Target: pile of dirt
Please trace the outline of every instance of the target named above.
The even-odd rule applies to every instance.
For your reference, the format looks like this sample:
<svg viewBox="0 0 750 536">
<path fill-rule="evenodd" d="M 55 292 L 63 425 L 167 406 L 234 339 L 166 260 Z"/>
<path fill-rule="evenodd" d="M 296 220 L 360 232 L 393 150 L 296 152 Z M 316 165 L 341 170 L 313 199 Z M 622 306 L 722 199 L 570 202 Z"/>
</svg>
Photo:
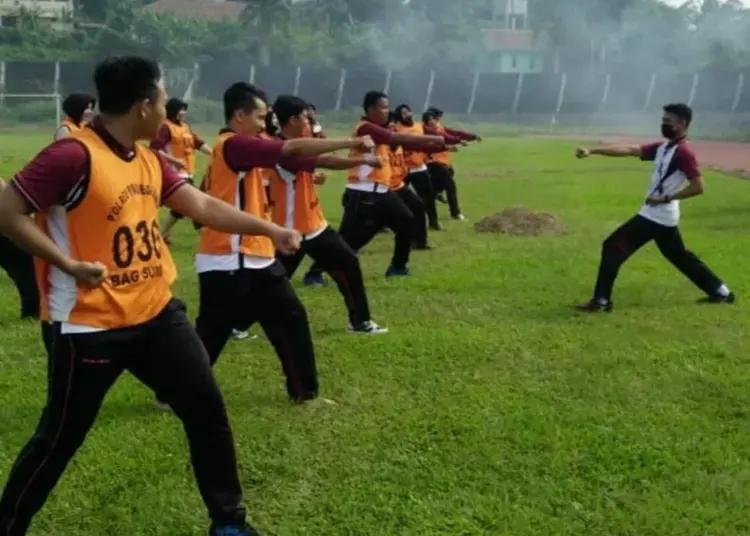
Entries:
<svg viewBox="0 0 750 536">
<path fill-rule="evenodd" d="M 486 217 L 474 225 L 476 232 L 502 233 L 517 236 L 556 236 L 566 234 L 566 227 L 551 214 L 543 212 L 535 212 L 523 207 L 510 207 Z"/>
</svg>

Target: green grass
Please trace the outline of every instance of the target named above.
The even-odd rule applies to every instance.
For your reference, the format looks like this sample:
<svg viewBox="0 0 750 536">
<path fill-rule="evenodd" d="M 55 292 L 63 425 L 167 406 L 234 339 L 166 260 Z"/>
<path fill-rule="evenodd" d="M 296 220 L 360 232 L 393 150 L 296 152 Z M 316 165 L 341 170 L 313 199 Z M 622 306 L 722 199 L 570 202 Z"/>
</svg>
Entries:
<svg viewBox="0 0 750 536">
<path fill-rule="evenodd" d="M 489 140 L 461 151 L 456 162 L 465 215 L 474 220 L 505 207 L 519 205 L 556 214 L 570 229 L 564 237 L 526 238 L 474 233 L 471 223 L 446 222 L 447 231 L 433 235 L 436 251 L 414 253 L 411 280 L 387 281 L 382 277 L 391 251 L 391 237 L 379 236 L 361 256 L 374 317 L 392 330 L 386 337 L 356 338 L 345 333 L 346 316 L 337 291 L 298 288 L 312 323 L 323 394 L 339 402 L 336 407 L 314 410 L 290 407 L 285 401 L 279 364 L 267 341 L 232 342 L 215 370 L 227 401 L 239 449 L 242 476 L 252 520 L 270 536 L 426 536 L 459 535 L 560 536 L 725 536 L 750 534 L 750 435 L 750 342 L 746 341 L 750 314 L 745 305 L 704 307 L 693 304 L 700 294 L 649 245 L 626 264 L 616 287 L 616 310 L 612 315 L 575 316 L 568 306 L 590 296 L 602 238 L 638 209 L 650 170 L 638 161 L 572 159 L 572 143 L 509 138 Z M 127 376 L 112 391 L 91 434 L 34 524 L 31 535 L 199 536 L 208 522 L 190 472 L 182 429 L 175 417 L 152 410 L 150 393 Z M 45 398 L 46 367 L 36 325 L 17 323 L 17 300 L 7 278 L 0 276 L 2 335 L 0 350 L 0 479 L 4 479 L 15 456 L 33 430 Z M 747 183 L 714 172 L 707 174 L 707 196 L 684 203 L 684 240 L 743 297 L 750 291 Z M 173 250 L 182 271 L 175 290 L 195 315 L 197 290 L 191 259 L 197 240 L 189 224 L 182 223 Z M 50 138 L 46 135 L 2 136 L 0 174 L 8 176 Z M 339 220 L 342 180 L 337 178 L 321 189 L 325 208 L 332 222 Z"/>
</svg>

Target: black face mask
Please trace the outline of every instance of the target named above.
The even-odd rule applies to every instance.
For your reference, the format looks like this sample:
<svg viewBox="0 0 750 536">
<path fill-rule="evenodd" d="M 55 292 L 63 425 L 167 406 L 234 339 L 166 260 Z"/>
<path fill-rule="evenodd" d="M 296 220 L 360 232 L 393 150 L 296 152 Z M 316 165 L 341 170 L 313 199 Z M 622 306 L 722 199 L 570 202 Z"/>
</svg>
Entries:
<svg viewBox="0 0 750 536">
<path fill-rule="evenodd" d="M 672 140 L 675 136 L 675 131 L 673 126 L 671 125 L 662 123 L 661 126 L 661 133 L 664 138 Z"/>
</svg>

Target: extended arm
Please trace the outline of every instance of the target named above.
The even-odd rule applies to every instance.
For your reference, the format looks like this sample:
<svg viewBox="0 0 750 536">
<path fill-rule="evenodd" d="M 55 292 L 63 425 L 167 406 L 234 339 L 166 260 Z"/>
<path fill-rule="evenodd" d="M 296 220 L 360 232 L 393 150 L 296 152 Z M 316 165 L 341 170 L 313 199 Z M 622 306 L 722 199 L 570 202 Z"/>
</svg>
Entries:
<svg viewBox="0 0 750 536">
<path fill-rule="evenodd" d="M 469 142 L 467 141 L 481 141 L 481 137 L 475 134 L 460 130 L 445 127 L 445 132 L 450 136 L 458 138 L 461 141 Z"/>
<path fill-rule="evenodd" d="M 606 146 L 587 149 L 589 148 L 579 148 L 575 151 L 578 158 L 584 158 L 592 155 L 612 157 L 634 157 L 643 158 L 642 147 L 637 145 L 627 146 Z"/>
<path fill-rule="evenodd" d="M 298 138 L 285 141 L 283 147 L 282 152 L 282 156 L 313 157 L 343 149 L 349 149 L 362 147 L 368 150 L 373 147 L 372 140 L 366 137 L 359 138 L 328 138 L 324 139 L 316 138 Z"/>
<path fill-rule="evenodd" d="M 344 170 L 354 168 L 363 165 L 373 165 L 372 157 L 368 158 L 366 156 L 346 157 L 342 157 L 334 155 L 322 155 L 317 158 L 315 167 L 333 170 Z"/>
<path fill-rule="evenodd" d="M 242 211 L 227 203 L 211 196 L 195 188 L 179 188 L 165 200 L 164 204 L 171 209 L 184 215 L 204 225 L 226 233 L 234 234 L 267 236 L 275 239 L 283 229 L 277 225 Z"/>
</svg>

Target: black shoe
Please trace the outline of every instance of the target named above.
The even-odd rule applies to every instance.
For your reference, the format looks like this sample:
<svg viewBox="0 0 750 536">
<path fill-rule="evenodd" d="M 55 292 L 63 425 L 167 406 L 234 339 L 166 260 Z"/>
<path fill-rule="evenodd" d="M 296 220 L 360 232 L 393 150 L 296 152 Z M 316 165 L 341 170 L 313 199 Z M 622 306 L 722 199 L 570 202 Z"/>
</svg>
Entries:
<svg viewBox="0 0 750 536">
<path fill-rule="evenodd" d="M 728 304 L 733 304 L 736 302 L 736 298 L 735 293 L 731 292 L 726 296 L 724 296 L 717 294 L 710 295 L 700 299 L 697 303 L 704 304 L 719 304 L 723 303 Z"/>
<path fill-rule="evenodd" d="M 607 303 L 602 303 L 595 299 L 593 299 L 583 304 L 577 305 L 576 304 L 575 309 L 580 312 L 592 313 L 603 312 L 611 312 L 613 308 L 613 305 L 611 301 L 605 302 Z"/>
<path fill-rule="evenodd" d="M 249 525 L 239 526 L 215 526 L 210 529 L 209 536 L 262 536 L 259 532 Z"/>
</svg>

